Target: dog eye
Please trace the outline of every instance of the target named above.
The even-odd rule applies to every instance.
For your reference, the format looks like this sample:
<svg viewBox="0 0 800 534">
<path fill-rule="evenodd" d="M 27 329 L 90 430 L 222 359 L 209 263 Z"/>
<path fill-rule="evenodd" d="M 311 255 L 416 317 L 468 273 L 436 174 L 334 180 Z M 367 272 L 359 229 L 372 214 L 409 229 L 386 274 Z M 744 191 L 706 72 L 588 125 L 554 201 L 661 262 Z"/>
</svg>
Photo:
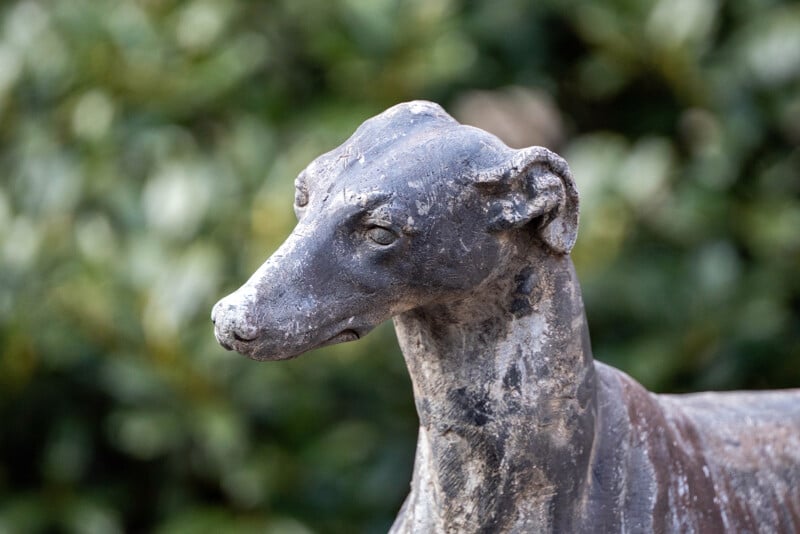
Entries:
<svg viewBox="0 0 800 534">
<path fill-rule="evenodd" d="M 295 196 L 294 203 L 299 207 L 303 207 L 307 205 L 309 200 L 307 191 L 300 187 L 295 187 Z"/>
<path fill-rule="evenodd" d="M 294 186 L 294 205 L 301 208 L 308 204 L 308 192 L 303 185 L 298 184 Z"/>
<path fill-rule="evenodd" d="M 366 234 L 369 239 L 375 243 L 382 246 L 386 246 L 390 245 L 396 241 L 398 236 L 395 233 L 388 229 L 380 226 L 373 226 L 366 231 Z"/>
</svg>

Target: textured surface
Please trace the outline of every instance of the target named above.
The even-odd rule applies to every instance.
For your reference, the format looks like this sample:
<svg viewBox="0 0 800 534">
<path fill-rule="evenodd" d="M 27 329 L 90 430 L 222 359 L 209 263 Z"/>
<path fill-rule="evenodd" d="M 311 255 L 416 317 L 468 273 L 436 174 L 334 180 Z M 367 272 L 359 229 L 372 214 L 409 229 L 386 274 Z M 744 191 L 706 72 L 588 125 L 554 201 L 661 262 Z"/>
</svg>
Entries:
<svg viewBox="0 0 800 534">
<path fill-rule="evenodd" d="M 384 320 L 393 316 L 412 381 L 421 425 L 411 491 L 392 529 L 397 532 L 618 532 L 792 532 L 800 529 L 800 391 L 654 396 L 623 373 L 593 361 L 580 291 L 568 254 L 577 236 L 578 197 L 565 161 L 543 148 L 512 150 L 486 132 L 458 124 L 434 103 L 414 102 L 397 106 L 364 123 L 344 145 L 317 159 L 298 177 L 296 201 L 299 224 L 283 246 L 240 289 L 217 304 L 212 314 L 218 340 L 226 347 L 263 360 L 286 359 L 322 345 L 356 339 Z"/>
</svg>

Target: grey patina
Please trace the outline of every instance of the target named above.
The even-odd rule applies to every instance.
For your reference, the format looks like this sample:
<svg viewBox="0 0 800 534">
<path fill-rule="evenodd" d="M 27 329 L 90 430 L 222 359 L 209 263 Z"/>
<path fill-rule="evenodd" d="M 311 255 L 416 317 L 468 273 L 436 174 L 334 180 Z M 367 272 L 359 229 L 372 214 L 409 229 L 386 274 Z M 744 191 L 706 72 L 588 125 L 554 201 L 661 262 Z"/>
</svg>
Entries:
<svg viewBox="0 0 800 534">
<path fill-rule="evenodd" d="M 593 360 L 579 286 L 568 254 L 577 236 L 578 197 L 568 166 L 558 155 L 538 147 L 514 151 L 487 132 L 459 124 L 434 103 L 413 102 L 399 105 L 365 122 L 343 145 L 313 161 L 297 178 L 295 202 L 299 223 L 287 240 L 239 290 L 221 300 L 211 313 L 220 344 L 259 360 L 287 359 L 323 345 L 356 339 L 392 316 L 412 380 L 420 427 L 411 491 L 394 524 L 392 532 L 800 532 L 800 391 L 653 395 L 623 373 Z"/>
</svg>

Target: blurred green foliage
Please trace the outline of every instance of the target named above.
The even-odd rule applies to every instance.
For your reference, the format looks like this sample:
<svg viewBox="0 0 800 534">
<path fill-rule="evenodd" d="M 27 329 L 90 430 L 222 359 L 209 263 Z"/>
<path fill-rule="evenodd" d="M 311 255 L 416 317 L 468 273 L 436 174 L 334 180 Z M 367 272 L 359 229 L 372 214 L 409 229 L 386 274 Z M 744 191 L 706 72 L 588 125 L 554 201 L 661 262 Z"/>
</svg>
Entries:
<svg viewBox="0 0 800 534">
<path fill-rule="evenodd" d="M 292 179 L 312 158 L 340 143 L 362 120 L 401 100 L 431 98 L 479 125 L 498 124 L 512 139 L 543 140 L 570 160 L 582 194 L 582 233 L 574 257 L 582 278 L 596 355 L 659 391 L 800 386 L 800 5 L 776 0 L 507 1 L 469 0 L 192 0 L 20 0 L 0 7 L 0 532 L 155 532 L 165 534 L 197 532 L 381 532 L 387 529 L 408 488 L 416 427 L 409 382 L 389 324 L 362 340 L 278 364 L 259 364 L 224 351 L 215 343 L 208 315 L 214 301 L 242 283 L 292 229 Z"/>
</svg>

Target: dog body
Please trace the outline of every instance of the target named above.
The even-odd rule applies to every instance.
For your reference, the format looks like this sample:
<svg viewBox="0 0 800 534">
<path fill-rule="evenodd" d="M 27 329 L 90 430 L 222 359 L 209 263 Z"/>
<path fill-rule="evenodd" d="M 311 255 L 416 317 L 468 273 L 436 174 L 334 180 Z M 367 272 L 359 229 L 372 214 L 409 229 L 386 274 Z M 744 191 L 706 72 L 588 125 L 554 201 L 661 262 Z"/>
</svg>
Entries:
<svg viewBox="0 0 800 534">
<path fill-rule="evenodd" d="M 623 373 L 593 360 L 578 281 L 568 254 L 577 236 L 578 196 L 566 162 L 539 146 L 515 151 L 482 130 L 459 124 L 434 103 L 413 102 L 398 105 L 365 122 L 343 145 L 312 162 L 297 178 L 295 204 L 299 223 L 287 240 L 241 288 L 216 304 L 212 316 L 220 344 L 259 360 L 285 359 L 328 344 L 358 339 L 382 321 L 392 317 L 413 384 L 420 427 L 411 491 L 391 531 L 396 532 L 793 532 L 800 531 L 800 391 L 652 395 Z"/>
</svg>

